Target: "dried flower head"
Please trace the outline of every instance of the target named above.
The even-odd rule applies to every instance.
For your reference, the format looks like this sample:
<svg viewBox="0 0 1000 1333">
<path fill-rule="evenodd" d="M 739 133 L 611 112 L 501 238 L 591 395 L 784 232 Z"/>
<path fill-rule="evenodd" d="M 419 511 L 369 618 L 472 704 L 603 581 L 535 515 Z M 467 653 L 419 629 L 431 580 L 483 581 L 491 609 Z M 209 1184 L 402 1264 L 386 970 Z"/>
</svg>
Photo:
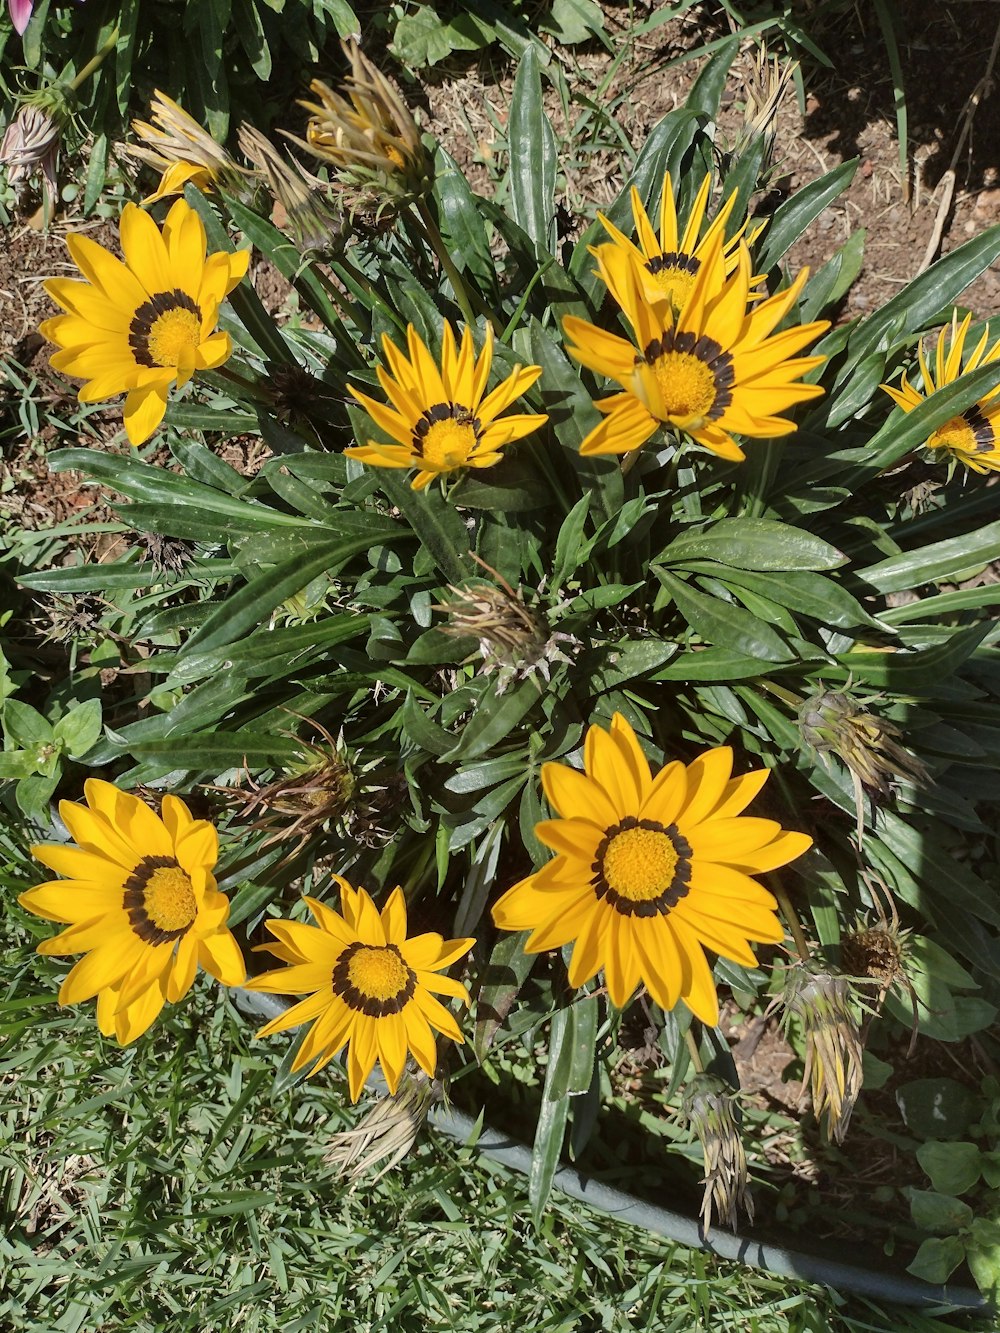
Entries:
<svg viewBox="0 0 1000 1333">
<path fill-rule="evenodd" d="M 299 103 L 311 114 L 304 146 L 336 169 L 338 181 L 347 191 L 352 212 L 364 212 L 391 202 L 397 204 L 426 193 L 432 178 L 432 165 L 412 115 L 396 89 L 362 53 L 356 41 L 348 40 L 342 44 L 352 68 L 345 82 L 346 98 L 317 79 L 309 85 L 319 101 Z"/>
<path fill-rule="evenodd" d="M 484 663 L 484 675 L 498 670 L 497 694 L 503 693 L 513 679 L 523 679 L 536 672 L 548 683 L 553 663 L 572 660 L 558 645 L 579 646 L 579 641 L 569 634 L 551 632 L 541 608 L 526 606 L 522 588 L 515 589 L 497 572 L 477 557 L 473 557 L 498 580 L 496 585 L 482 582 L 460 587 L 449 583 L 448 588 L 454 599 L 433 607 L 448 616 L 448 624 L 442 627 L 446 634 L 479 640 L 478 652 Z"/>
<path fill-rule="evenodd" d="M 351 1129 L 339 1132 L 332 1137 L 325 1159 L 337 1175 L 355 1184 L 381 1162 L 381 1168 L 370 1180 L 371 1185 L 397 1166 L 410 1152 L 424 1123 L 434 1096 L 434 1085 L 424 1072 L 411 1066 L 404 1072 L 398 1091 L 379 1098 Z"/>
<path fill-rule="evenodd" d="M 335 253 L 340 247 L 343 231 L 341 210 L 332 210 L 327 199 L 327 189 L 319 179 L 307 172 L 291 158 L 283 154 L 263 135 L 248 123 L 239 126 L 238 137 L 240 149 L 261 175 L 276 205 L 280 207 L 297 247 L 305 253 L 328 255 Z"/>
<path fill-rule="evenodd" d="M 799 713 L 799 728 L 804 743 L 811 750 L 818 752 L 824 764 L 829 767 L 828 755 L 834 754 L 841 759 L 851 774 L 855 792 L 859 846 L 863 840 L 865 788 L 875 798 L 885 799 L 890 795 L 894 781 L 904 779 L 923 784 L 930 784 L 931 778 L 924 764 L 898 743 L 903 734 L 897 726 L 869 711 L 864 705 L 875 700 L 854 701 L 847 693 L 821 691 L 805 701 Z"/>
<path fill-rule="evenodd" d="M 265 785 L 252 784 L 240 811 L 241 818 L 257 817 L 250 829 L 267 832 L 264 847 L 279 842 L 295 842 L 289 854 L 294 855 L 318 831 L 332 824 L 342 825 L 350 809 L 355 790 L 355 780 L 341 746 L 324 726 L 314 719 L 304 719 L 320 734 L 326 745 L 300 741 L 305 753 L 301 764 Z"/>
<path fill-rule="evenodd" d="M 133 128 L 145 146 L 129 145 L 123 150 L 134 158 L 144 162 L 161 173 L 161 179 L 155 192 L 142 202 L 147 205 L 169 196 L 182 193 L 186 184 L 190 183 L 203 191 L 221 183 L 234 190 L 247 174 L 211 136 L 176 102 L 156 89 L 151 104 L 152 123 L 133 120 Z"/>
<path fill-rule="evenodd" d="M 757 48 L 748 68 L 743 70 L 743 91 L 745 100 L 744 123 L 740 131 L 734 154 L 738 156 L 742 146 L 762 140 L 764 148 L 759 175 L 763 177 L 770 169 L 776 135 L 776 120 L 779 109 L 798 66 L 798 62 L 781 62 L 777 56 L 770 56 L 763 41 Z"/>
<path fill-rule="evenodd" d="M 43 214 L 46 225 L 51 221 L 58 189 L 57 172 L 57 156 L 65 120 L 49 108 L 24 102 L 7 126 L 0 147 L 0 166 L 6 167 L 8 184 L 19 194 L 37 174 L 41 184 Z"/>
<path fill-rule="evenodd" d="M 813 965 L 802 964 L 789 969 L 786 980 L 784 1017 L 786 1028 L 792 1016 L 801 1022 L 805 1046 L 805 1068 L 803 1082 L 810 1084 L 814 1113 L 819 1120 L 826 1114 L 829 1138 L 839 1144 L 843 1142 L 863 1082 L 862 1041 L 852 1002 L 850 983 L 845 977 Z"/>
<path fill-rule="evenodd" d="M 704 1196 L 700 1215 L 704 1234 L 708 1237 L 714 1216 L 735 1232 L 739 1212 L 742 1208 L 752 1223 L 754 1214 L 753 1201 L 748 1189 L 749 1178 L 745 1151 L 739 1127 L 739 1112 L 733 1090 L 716 1076 L 700 1073 L 687 1085 L 681 1109 L 700 1140 L 704 1161 Z"/>
<path fill-rule="evenodd" d="M 911 932 L 901 927 L 900 919 L 892 893 L 883 880 L 870 870 L 863 875 L 874 904 L 876 915 L 874 920 L 867 916 L 858 919 L 853 929 L 843 936 L 841 943 L 841 956 L 844 967 L 860 990 L 868 995 L 873 987 L 877 991 L 873 1002 L 869 1000 L 872 1018 L 879 1012 L 889 992 L 898 987 L 910 998 L 913 1019 L 910 1045 L 907 1058 L 912 1055 L 919 1029 L 918 996 L 906 971 L 911 947 Z"/>
</svg>

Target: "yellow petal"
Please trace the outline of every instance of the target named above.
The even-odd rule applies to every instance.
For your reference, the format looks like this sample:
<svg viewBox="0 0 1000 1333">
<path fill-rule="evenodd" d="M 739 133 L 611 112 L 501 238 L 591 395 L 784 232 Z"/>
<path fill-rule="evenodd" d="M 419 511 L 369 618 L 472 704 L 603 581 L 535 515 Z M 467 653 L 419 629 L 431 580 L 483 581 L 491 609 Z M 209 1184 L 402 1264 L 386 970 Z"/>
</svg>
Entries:
<svg viewBox="0 0 1000 1333">
<path fill-rule="evenodd" d="M 223 985 L 230 986 L 242 985 L 247 977 L 243 957 L 238 944 L 229 930 L 223 929 L 215 933 L 201 938 L 198 945 L 198 960 L 201 966 Z"/>
</svg>

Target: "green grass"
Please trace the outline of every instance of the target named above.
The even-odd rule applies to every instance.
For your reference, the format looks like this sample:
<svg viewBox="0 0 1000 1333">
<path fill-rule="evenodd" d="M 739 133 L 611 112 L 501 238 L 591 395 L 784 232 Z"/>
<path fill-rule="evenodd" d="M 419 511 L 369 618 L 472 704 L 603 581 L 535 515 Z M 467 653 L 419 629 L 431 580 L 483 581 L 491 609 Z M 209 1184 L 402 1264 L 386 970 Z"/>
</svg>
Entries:
<svg viewBox="0 0 1000 1333">
<path fill-rule="evenodd" d="M 0 930 L 0 1210 L 0 1328 L 35 1333 L 128 1330 L 192 1333 L 233 1328 L 243 1331 L 352 1330 L 534 1330 L 552 1333 L 598 1330 L 758 1330 L 762 1333 L 861 1333 L 862 1329 L 925 1332 L 964 1325 L 845 1301 L 830 1292 L 742 1269 L 617 1226 L 577 1204 L 555 1197 L 538 1232 L 529 1222 L 525 1182 L 479 1159 L 474 1151 L 426 1135 L 401 1168 L 375 1185 L 349 1190 L 323 1161 L 330 1136 L 351 1121 L 337 1073 L 314 1084 L 289 1082 L 272 1047 L 255 1045 L 244 1017 L 206 983 L 137 1045 L 124 1051 L 97 1036 L 91 1007 L 63 1011 L 54 1004 L 56 980 L 66 965 L 34 956 L 35 931 L 46 932 L 12 903 L 28 869 L 19 856 L 2 876 L 9 909 Z"/>
</svg>

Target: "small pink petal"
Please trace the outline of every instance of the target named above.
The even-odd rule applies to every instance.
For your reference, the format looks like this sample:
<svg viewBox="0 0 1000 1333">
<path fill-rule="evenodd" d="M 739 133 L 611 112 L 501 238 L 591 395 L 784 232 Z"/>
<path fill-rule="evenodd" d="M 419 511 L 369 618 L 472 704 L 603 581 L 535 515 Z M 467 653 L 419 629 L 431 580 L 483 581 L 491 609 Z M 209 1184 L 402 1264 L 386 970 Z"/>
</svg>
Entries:
<svg viewBox="0 0 1000 1333">
<path fill-rule="evenodd" d="M 33 6 L 33 0 L 8 0 L 8 5 L 14 27 L 18 34 L 23 34 L 31 17 Z"/>
</svg>

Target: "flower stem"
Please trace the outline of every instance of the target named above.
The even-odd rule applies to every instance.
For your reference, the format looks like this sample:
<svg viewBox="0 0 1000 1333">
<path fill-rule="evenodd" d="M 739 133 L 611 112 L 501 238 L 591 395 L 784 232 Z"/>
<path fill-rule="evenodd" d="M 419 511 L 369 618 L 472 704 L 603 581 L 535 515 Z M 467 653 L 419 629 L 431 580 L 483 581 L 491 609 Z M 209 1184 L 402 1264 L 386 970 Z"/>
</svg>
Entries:
<svg viewBox="0 0 1000 1333">
<path fill-rule="evenodd" d="M 422 198 L 417 201 L 417 209 L 424 232 L 452 286 L 457 301 L 467 325 L 471 328 L 475 328 L 476 320 L 468 290 L 461 274 L 449 254 L 448 249 L 425 200 Z"/>
<path fill-rule="evenodd" d="M 100 66 L 117 44 L 120 33 L 120 29 L 117 25 L 109 35 L 106 41 L 92 58 L 67 86 L 73 92 L 77 91 L 82 85 Z"/>
<path fill-rule="evenodd" d="M 215 373 L 236 386 L 256 402 L 272 406 L 274 402 L 274 395 L 262 382 L 249 379 L 227 366 L 221 366 L 216 369 Z"/>
<path fill-rule="evenodd" d="M 769 693 L 797 711 L 802 707 L 804 700 L 793 692 L 770 680 L 759 678 L 752 683 L 757 687 Z"/>
<path fill-rule="evenodd" d="M 684 1033 L 685 1040 L 690 1058 L 693 1066 L 698 1074 L 704 1073 L 704 1066 L 698 1046 L 690 1027 Z"/>
<path fill-rule="evenodd" d="M 812 951 L 804 932 L 800 918 L 780 877 L 777 873 L 772 872 L 769 877 L 769 882 L 790 930 L 800 960 L 805 963 L 812 955 Z"/>
</svg>

